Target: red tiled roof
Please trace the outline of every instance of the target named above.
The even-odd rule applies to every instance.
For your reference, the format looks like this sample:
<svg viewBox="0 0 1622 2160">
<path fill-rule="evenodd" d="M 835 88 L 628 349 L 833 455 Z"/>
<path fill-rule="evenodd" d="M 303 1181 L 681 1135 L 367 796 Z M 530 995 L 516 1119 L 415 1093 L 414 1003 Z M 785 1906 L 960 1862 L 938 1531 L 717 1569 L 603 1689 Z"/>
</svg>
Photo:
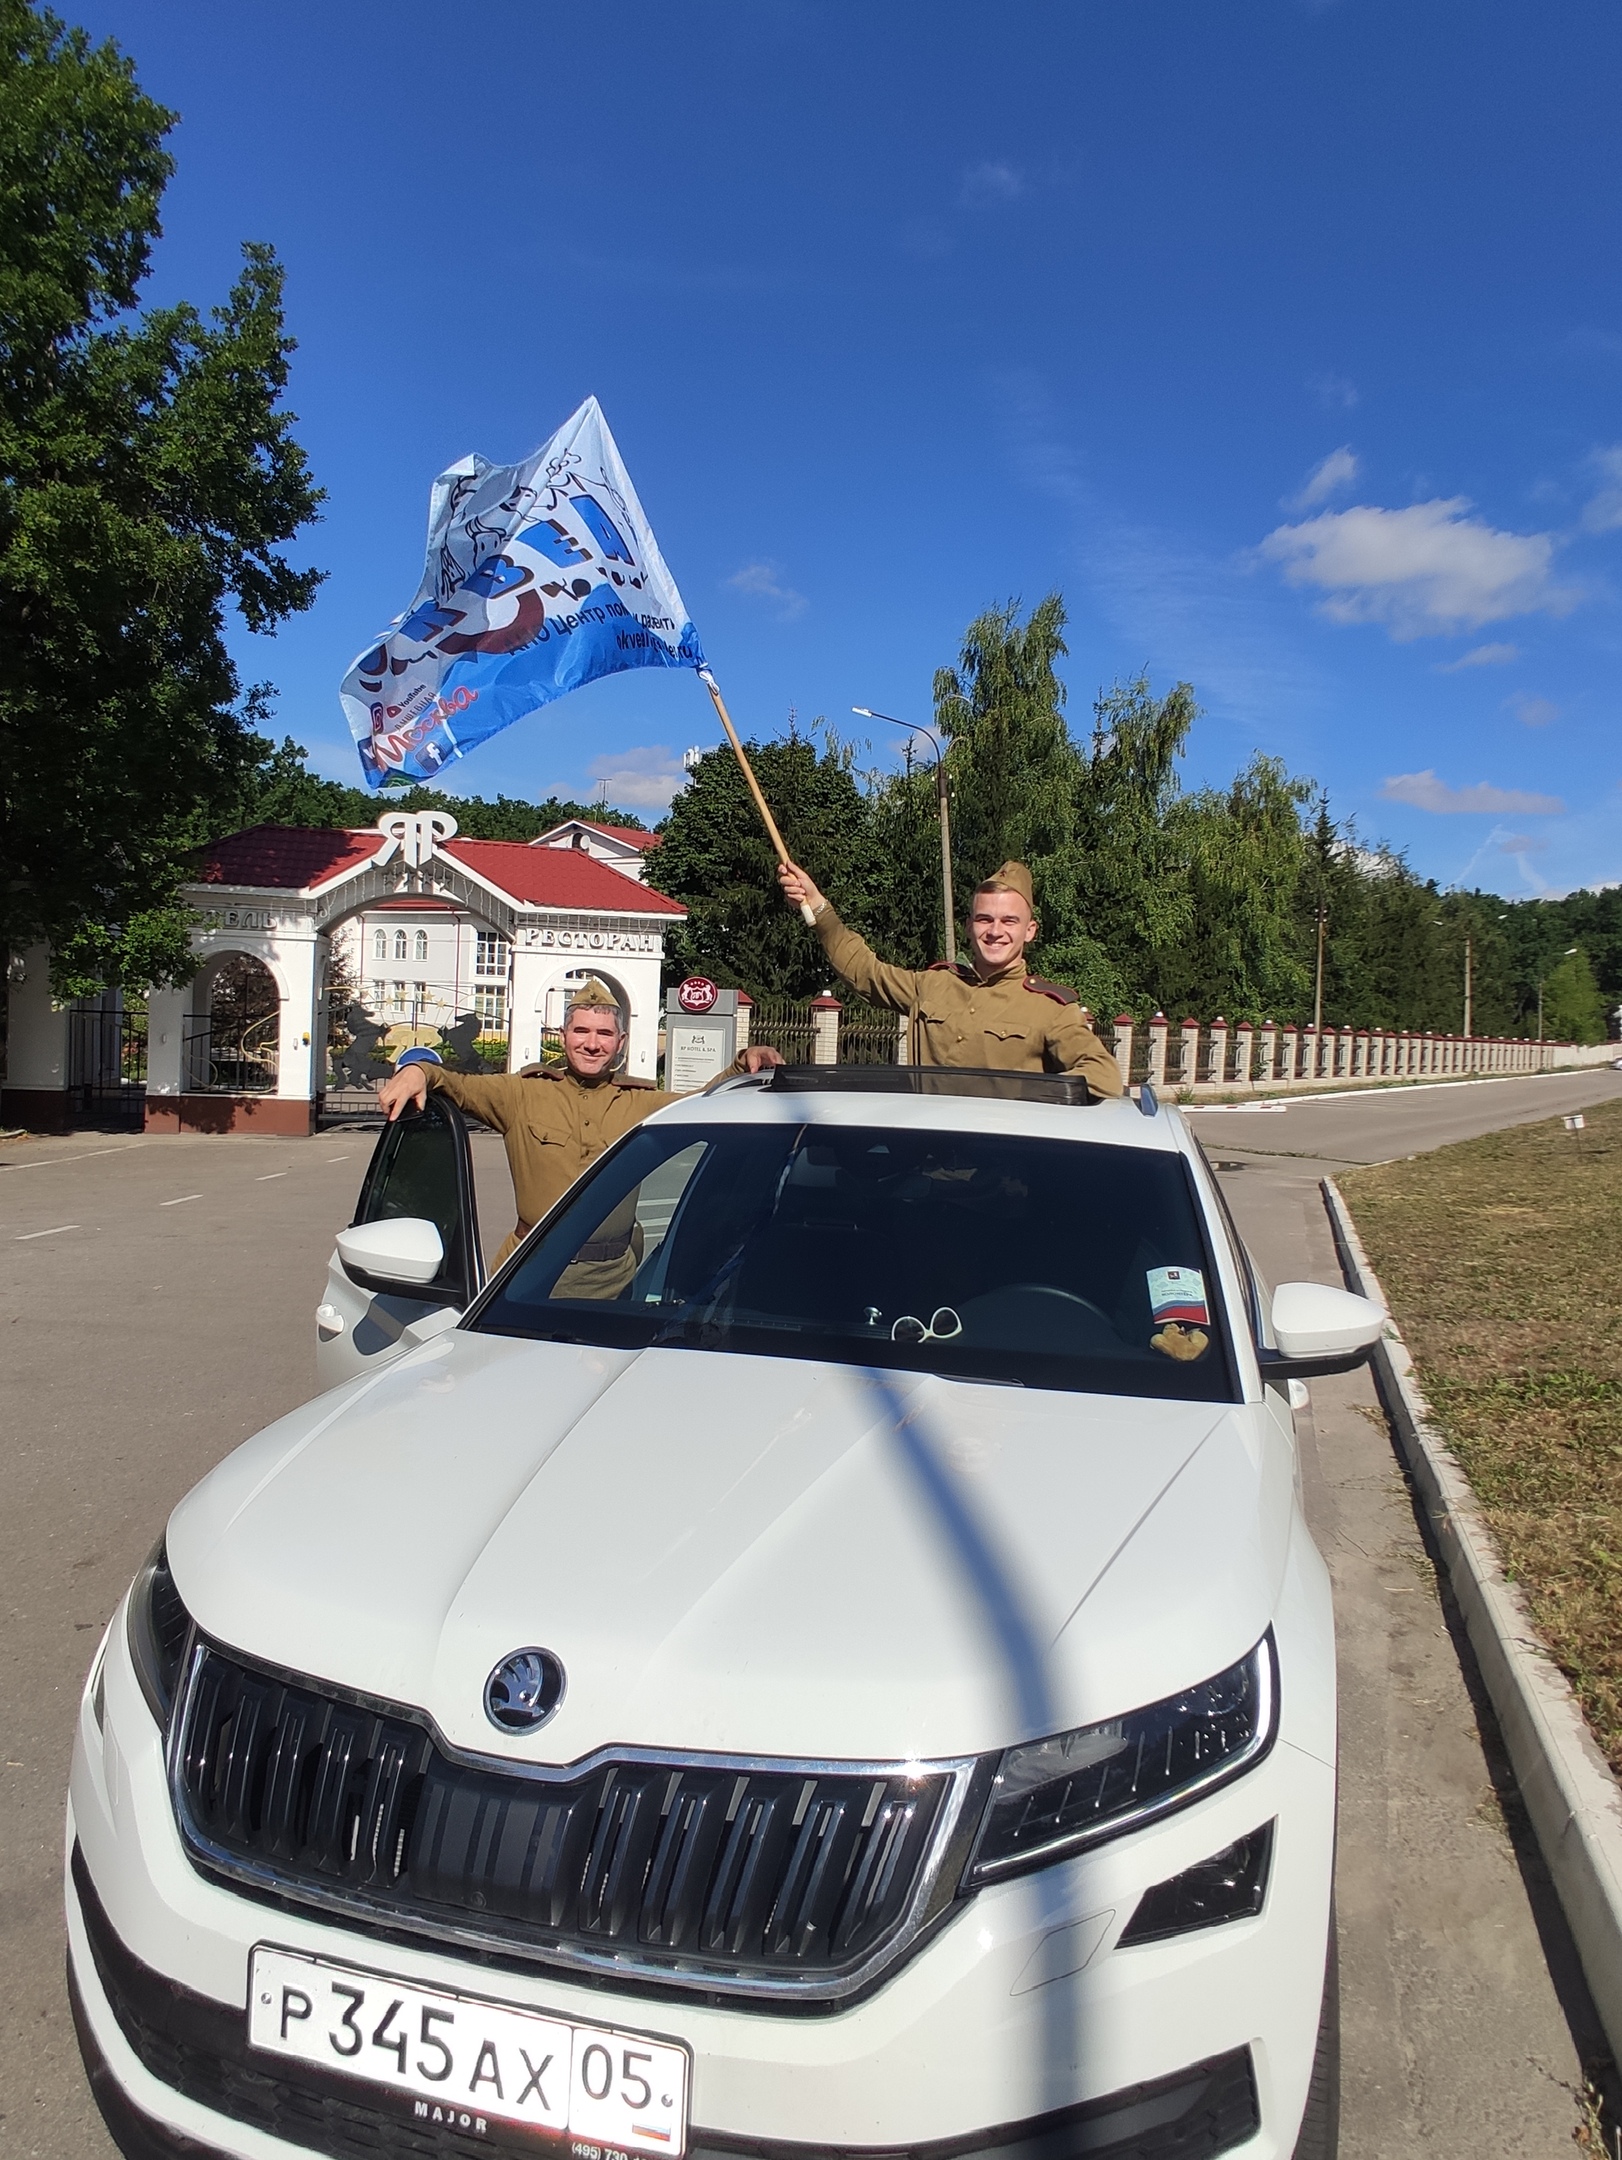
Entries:
<svg viewBox="0 0 1622 2160">
<path fill-rule="evenodd" d="M 681 917 L 687 912 L 678 902 L 629 880 L 625 873 L 595 859 L 582 850 L 536 847 L 532 843 L 471 841 L 456 837 L 446 843 L 443 850 L 515 900 L 562 909 L 658 915 Z"/>
<path fill-rule="evenodd" d="M 324 884 L 346 869 L 357 868 L 377 852 L 382 843 L 377 832 L 261 825 L 215 842 L 202 851 L 198 873 L 199 882 L 250 887 L 305 890 Z"/>
<path fill-rule="evenodd" d="M 581 850 L 538 848 L 531 843 L 456 839 L 446 842 L 444 851 L 513 900 L 565 910 L 683 917 L 687 911 L 676 901 L 642 886 Z M 367 863 L 382 845 L 376 830 L 342 830 L 262 825 L 214 843 L 201 853 L 197 880 L 206 884 L 309 891 Z M 394 903 L 421 908 L 422 899 Z"/>
</svg>

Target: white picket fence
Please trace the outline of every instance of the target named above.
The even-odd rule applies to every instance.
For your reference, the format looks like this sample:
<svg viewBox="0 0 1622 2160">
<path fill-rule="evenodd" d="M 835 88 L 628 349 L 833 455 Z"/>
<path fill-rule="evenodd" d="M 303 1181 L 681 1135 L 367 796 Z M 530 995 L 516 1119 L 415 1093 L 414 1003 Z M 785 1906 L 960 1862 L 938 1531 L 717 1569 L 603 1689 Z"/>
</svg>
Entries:
<svg viewBox="0 0 1622 2160">
<path fill-rule="evenodd" d="M 1587 1046 L 1548 1041 L 1348 1028 L 1338 1029 L 1231 1023 L 1220 1017 L 1208 1024 L 1191 1018 L 1175 1024 L 1158 1013 L 1142 1028 L 1129 1016 L 1118 1017 L 1112 1029 L 1098 1030 L 1112 1047 L 1123 1077 L 1132 1082 L 1146 1080 L 1158 1091 L 1304 1088 L 1422 1078 L 1506 1075 L 1609 1062 L 1622 1046 L 1606 1044 Z"/>
</svg>

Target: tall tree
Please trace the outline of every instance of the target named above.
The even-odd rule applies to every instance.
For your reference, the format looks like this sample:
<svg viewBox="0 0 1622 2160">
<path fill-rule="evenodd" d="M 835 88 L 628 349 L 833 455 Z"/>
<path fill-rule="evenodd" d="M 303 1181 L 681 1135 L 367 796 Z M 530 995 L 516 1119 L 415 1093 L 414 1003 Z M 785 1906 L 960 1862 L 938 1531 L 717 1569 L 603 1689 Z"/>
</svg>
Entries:
<svg viewBox="0 0 1622 2160">
<path fill-rule="evenodd" d="M 263 752 L 223 638 L 228 608 L 261 633 L 310 603 L 321 573 L 293 565 L 280 550 L 316 512 L 320 497 L 281 403 L 292 345 L 283 325 L 281 268 L 269 247 L 250 243 L 228 300 L 206 320 L 187 303 L 135 313 L 173 163 L 163 143 L 176 117 L 142 93 L 126 57 L 21 0 L 0 0 L 0 657 L 0 810 L 7 874 L 0 891 L 0 946 L 49 938 L 60 990 L 184 974 L 190 966 L 184 917 L 174 902 L 189 848 L 226 814 Z"/>
<path fill-rule="evenodd" d="M 1157 699 L 1144 675 L 1102 691 L 1096 700 L 1090 746 L 1080 777 L 1075 852 L 1079 912 L 1087 935 L 1107 954 L 1114 971 L 1111 1001 L 1090 1000 L 1107 1018 L 1119 1002 L 1145 1011 L 1177 998 L 1169 979 L 1192 928 L 1192 900 L 1186 862 L 1170 827 L 1180 794 L 1176 767 L 1199 711 L 1190 685 L 1181 682 Z M 1087 986 L 1071 972 L 1062 974 L 1087 996 Z"/>
<path fill-rule="evenodd" d="M 688 907 L 688 922 L 672 940 L 672 964 L 757 993 L 805 997 L 828 987 L 829 971 L 819 945 L 783 901 L 777 883 L 775 858 L 730 749 L 706 754 L 675 801 L 649 868 L 649 883 Z M 872 811 L 853 774 L 850 750 L 830 735 L 821 748 L 802 736 L 745 747 L 792 855 L 835 900 L 841 914 L 857 928 L 868 929 L 877 867 Z"/>
</svg>

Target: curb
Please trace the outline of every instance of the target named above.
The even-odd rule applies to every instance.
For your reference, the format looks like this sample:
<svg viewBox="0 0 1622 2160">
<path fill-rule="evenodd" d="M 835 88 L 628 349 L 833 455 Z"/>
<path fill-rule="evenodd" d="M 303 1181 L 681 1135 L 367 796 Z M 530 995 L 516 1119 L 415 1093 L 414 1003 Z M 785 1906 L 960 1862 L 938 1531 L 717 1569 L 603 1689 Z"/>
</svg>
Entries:
<svg viewBox="0 0 1622 2160">
<path fill-rule="evenodd" d="M 1393 1321 L 1372 1356 L 1376 1377 L 1403 1456 L 1425 1505 L 1538 1843 L 1573 1937 L 1599 2019 L 1616 2059 L 1622 2063 L 1622 1795 L 1567 1682 L 1537 1637 L 1519 1589 L 1505 1577 L 1490 1531 L 1482 1519 L 1471 1487 L 1433 1423 L 1405 1342 Z M 1342 1264 L 1352 1287 L 1383 1305 L 1388 1304 L 1334 1179 L 1321 1184 Z"/>
</svg>

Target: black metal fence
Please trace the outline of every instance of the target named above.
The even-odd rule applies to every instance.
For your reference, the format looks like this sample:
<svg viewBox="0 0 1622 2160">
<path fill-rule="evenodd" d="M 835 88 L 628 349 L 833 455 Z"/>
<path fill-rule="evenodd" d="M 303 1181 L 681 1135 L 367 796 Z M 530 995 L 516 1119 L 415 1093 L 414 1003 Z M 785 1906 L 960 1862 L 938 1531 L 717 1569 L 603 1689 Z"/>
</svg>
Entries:
<svg viewBox="0 0 1622 2160">
<path fill-rule="evenodd" d="M 814 1061 L 815 1030 L 809 1001 L 767 995 L 754 1001 L 751 1018 L 750 1042 L 777 1049 L 788 1064 L 808 1064 Z"/>
<path fill-rule="evenodd" d="M 127 1005 L 114 993 L 104 993 L 97 997 L 79 1000 L 70 1008 L 68 1035 L 68 1090 L 70 1113 L 75 1125 L 138 1130 L 143 1122 L 147 1068 L 147 1013 L 143 1003 Z"/>
</svg>

